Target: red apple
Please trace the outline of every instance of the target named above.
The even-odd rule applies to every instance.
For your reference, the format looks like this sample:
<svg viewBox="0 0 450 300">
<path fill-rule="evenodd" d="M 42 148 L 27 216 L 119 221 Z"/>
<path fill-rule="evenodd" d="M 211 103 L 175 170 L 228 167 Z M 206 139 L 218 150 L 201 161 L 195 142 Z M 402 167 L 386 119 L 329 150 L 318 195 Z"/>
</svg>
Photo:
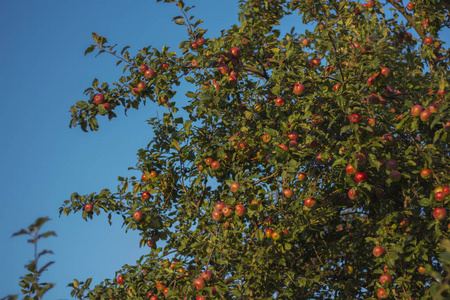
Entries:
<svg viewBox="0 0 450 300">
<path fill-rule="evenodd" d="M 246 208 L 242 205 L 236 205 L 235 208 L 235 212 L 237 216 L 241 216 L 245 214 L 246 210 Z"/>
<path fill-rule="evenodd" d="M 228 74 L 230 70 L 228 66 L 229 65 L 223 64 L 221 64 L 218 68 L 220 72 L 224 75 L 227 75 Z"/>
<path fill-rule="evenodd" d="M 156 245 L 156 241 L 152 239 L 151 239 L 147 241 L 147 246 L 150 247 L 155 247 Z"/>
<path fill-rule="evenodd" d="M 414 116 L 420 116 L 420 115 L 423 111 L 423 109 L 421 105 L 414 105 L 411 109 L 411 115 Z"/>
<path fill-rule="evenodd" d="M 233 57 L 237 59 L 240 58 L 242 53 L 241 54 L 241 50 L 237 47 L 232 47 L 231 49 L 231 53 Z"/>
<path fill-rule="evenodd" d="M 201 278 L 205 281 L 210 281 L 212 279 L 212 275 L 211 271 L 207 270 L 206 270 L 201 274 Z"/>
<path fill-rule="evenodd" d="M 203 289 L 205 287 L 205 283 L 203 279 L 199 278 L 198 278 L 194 280 L 194 286 L 199 290 Z"/>
<path fill-rule="evenodd" d="M 442 125 L 445 132 L 450 132 L 450 121 L 445 122 L 447 123 L 443 123 L 443 125 Z"/>
<path fill-rule="evenodd" d="M 305 88 L 303 84 L 299 83 L 295 85 L 293 89 L 293 93 L 296 95 L 303 95 L 305 91 Z"/>
<path fill-rule="evenodd" d="M 433 45 L 433 38 L 429 37 L 426 37 L 424 40 L 424 44 L 427 46 L 431 45 L 432 43 Z"/>
<path fill-rule="evenodd" d="M 367 175 L 363 172 L 359 172 L 355 174 L 355 180 L 357 183 L 361 182 L 365 182 L 367 179 Z"/>
<path fill-rule="evenodd" d="M 149 200 L 151 195 L 150 194 L 150 193 L 146 191 L 142 193 L 142 199 L 147 200 Z"/>
<path fill-rule="evenodd" d="M 365 154 L 359 152 L 359 153 L 356 154 L 355 157 L 358 163 L 358 166 L 362 166 L 366 165 L 367 161 L 367 158 Z"/>
<path fill-rule="evenodd" d="M 145 76 L 146 78 L 150 78 L 154 77 L 155 73 L 154 70 L 150 69 L 149 68 L 146 72 L 145 70 Z"/>
<path fill-rule="evenodd" d="M 427 271 L 426 270 L 424 267 L 420 266 L 421 267 L 417 267 L 419 268 L 417 269 L 419 273 L 419 274 L 423 274 Z"/>
<path fill-rule="evenodd" d="M 431 117 L 431 112 L 428 110 L 424 110 L 420 115 L 420 119 L 425 122 L 429 121 Z"/>
<path fill-rule="evenodd" d="M 447 196 L 450 195 L 450 187 L 447 185 L 442 187 L 442 192 L 445 193 L 443 194 Z"/>
<path fill-rule="evenodd" d="M 386 292 L 384 288 L 382 288 L 378 290 L 377 293 L 377 297 L 381 299 L 383 299 L 387 298 L 387 296 Z"/>
<path fill-rule="evenodd" d="M 269 228 L 265 230 L 265 234 L 267 238 L 271 238 L 273 233 L 273 230 Z"/>
<path fill-rule="evenodd" d="M 263 137 L 263 142 L 267 143 L 270 142 L 272 137 L 268 134 L 264 134 Z"/>
<path fill-rule="evenodd" d="M 297 177 L 298 180 L 301 181 L 305 180 L 307 175 L 305 174 L 307 173 L 301 172 L 300 172 Z"/>
<path fill-rule="evenodd" d="M 386 169 L 390 171 L 392 170 L 396 170 L 399 166 L 398 162 L 396 160 L 392 159 L 391 159 L 386 162 Z"/>
<path fill-rule="evenodd" d="M 350 175 L 354 175 L 358 172 L 357 171 L 351 164 L 348 164 L 346 168 L 346 173 Z"/>
<path fill-rule="evenodd" d="M 373 85 L 375 82 L 375 77 L 372 76 L 368 78 L 367 83 L 369 85 Z"/>
<path fill-rule="evenodd" d="M 334 85 L 333 90 L 337 91 L 340 87 L 341 85 L 341 83 L 337 83 L 339 84 Z"/>
<path fill-rule="evenodd" d="M 355 189 L 350 189 L 348 192 L 348 197 L 352 200 L 356 200 L 358 197 L 359 196 L 357 190 Z"/>
<path fill-rule="evenodd" d="M 104 95 L 102 94 L 95 94 L 94 97 L 94 102 L 96 105 L 103 104 L 104 102 Z"/>
<path fill-rule="evenodd" d="M 223 215 L 226 217 L 228 217 L 232 215 L 233 213 L 233 211 L 231 207 L 229 206 L 225 206 L 222 210 Z"/>
<path fill-rule="evenodd" d="M 389 76 L 391 71 L 390 70 L 390 69 L 386 67 L 382 67 L 384 68 L 381 68 L 381 74 L 386 77 L 387 77 Z"/>
<path fill-rule="evenodd" d="M 440 192 L 436 192 L 434 195 L 434 198 L 439 202 L 441 202 L 445 200 L 446 196 L 442 191 L 438 191 Z"/>
<path fill-rule="evenodd" d="M 133 215 L 133 219 L 135 219 L 137 221 L 141 220 L 143 216 L 142 212 L 141 212 L 138 210 L 134 212 Z"/>
<path fill-rule="evenodd" d="M 428 106 L 428 110 L 432 113 L 437 113 L 438 111 L 438 105 L 435 103 L 430 103 Z"/>
<path fill-rule="evenodd" d="M 392 170 L 389 174 L 389 178 L 393 181 L 391 182 L 398 182 L 400 181 L 402 177 L 400 172 L 396 170 Z"/>
<path fill-rule="evenodd" d="M 287 152 L 289 151 L 288 147 L 287 146 L 283 144 L 279 144 L 278 147 L 279 147 Z"/>
<path fill-rule="evenodd" d="M 222 211 L 220 210 L 214 210 L 212 216 L 213 220 L 218 221 L 220 221 L 222 218 Z"/>
<path fill-rule="evenodd" d="M 91 212 L 93 208 L 93 204 L 91 203 L 86 203 L 84 207 L 84 210 L 87 212 Z"/>
<path fill-rule="evenodd" d="M 431 170 L 426 168 L 424 169 L 422 169 L 420 173 L 420 175 L 423 179 L 427 179 L 431 178 L 432 174 Z"/>
<path fill-rule="evenodd" d="M 414 3 L 413 5 L 410 1 L 406 6 L 406 9 L 410 11 L 414 10 Z"/>
<path fill-rule="evenodd" d="M 239 183 L 235 182 L 231 184 L 230 189 L 233 193 L 237 192 L 239 188 Z"/>
<path fill-rule="evenodd" d="M 190 46 L 191 49 L 194 50 L 198 48 L 199 46 L 197 42 L 192 42 Z"/>
<path fill-rule="evenodd" d="M 350 123 L 352 124 L 356 124 L 359 123 L 359 122 L 361 118 L 361 116 L 359 114 L 355 113 L 356 114 L 352 114 L 349 119 L 350 119 Z"/>
<path fill-rule="evenodd" d="M 219 161 L 213 161 L 211 164 L 211 168 L 214 170 L 218 170 L 219 169 L 221 165 Z"/>
<path fill-rule="evenodd" d="M 311 208 L 315 206 L 316 202 L 312 197 L 309 197 L 305 199 L 305 206 L 309 208 Z"/>
<path fill-rule="evenodd" d="M 139 69 L 140 71 L 140 72 L 144 73 L 148 70 L 148 66 L 144 64 L 142 65 L 141 65 Z"/>
<path fill-rule="evenodd" d="M 384 253 L 384 249 L 380 246 L 376 246 L 373 250 L 373 254 L 375 257 L 379 257 Z"/>
<path fill-rule="evenodd" d="M 379 279 L 380 283 L 383 285 L 385 285 L 386 281 L 387 282 L 391 283 L 392 281 L 392 277 L 388 274 L 382 274 Z"/>
<path fill-rule="evenodd" d="M 197 40 L 198 47 L 199 46 L 203 46 L 205 44 L 205 40 L 203 37 Z"/>
<path fill-rule="evenodd" d="M 382 136 L 382 138 L 383 140 L 386 145 L 392 145 L 394 141 L 394 137 L 389 133 L 387 133 Z"/>
<path fill-rule="evenodd" d="M 147 84 L 145 82 L 141 82 L 137 85 L 137 89 L 140 91 L 142 91 L 146 89 L 147 88 Z"/>
<path fill-rule="evenodd" d="M 297 141 L 298 139 L 298 134 L 295 132 L 290 132 L 288 135 L 289 139 L 292 141 Z"/>
<path fill-rule="evenodd" d="M 272 234 L 272 239 L 276 241 L 280 240 L 281 239 L 281 235 L 276 231 L 275 230 Z"/>
<path fill-rule="evenodd" d="M 290 189 L 287 189 L 283 190 L 283 193 L 286 198 L 291 198 L 293 195 L 293 191 Z"/>
<path fill-rule="evenodd" d="M 321 60 L 317 58 L 315 59 L 313 59 L 312 62 L 315 66 L 319 66 L 321 62 Z"/>
<path fill-rule="evenodd" d="M 438 220 L 441 220 L 445 218 L 447 213 L 445 209 L 440 207 L 438 207 L 434 209 L 433 213 L 433 217 Z"/>
<path fill-rule="evenodd" d="M 117 282 L 118 284 L 122 284 L 124 282 L 123 278 L 123 274 L 122 276 L 121 274 L 117 276 Z"/>
<path fill-rule="evenodd" d="M 279 97 L 275 99 L 275 103 L 277 107 L 281 107 L 285 105 L 286 103 L 286 102 L 283 98 Z"/>
<path fill-rule="evenodd" d="M 305 38 L 305 40 L 304 38 L 301 42 L 303 46 L 308 46 L 310 44 L 310 40 Z"/>
</svg>

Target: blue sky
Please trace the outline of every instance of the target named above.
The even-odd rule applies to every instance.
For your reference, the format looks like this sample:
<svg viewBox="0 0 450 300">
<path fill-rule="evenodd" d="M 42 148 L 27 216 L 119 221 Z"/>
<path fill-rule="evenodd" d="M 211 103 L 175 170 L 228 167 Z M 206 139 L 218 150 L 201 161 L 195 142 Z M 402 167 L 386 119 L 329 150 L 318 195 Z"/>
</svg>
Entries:
<svg viewBox="0 0 450 300">
<path fill-rule="evenodd" d="M 138 149 L 146 146 L 152 137 L 152 131 L 145 121 L 155 114 L 150 104 L 139 111 L 130 110 L 126 118 L 119 112 L 119 118 L 112 121 L 100 120 L 100 132 L 84 133 L 79 128 L 69 129 L 69 108 L 77 101 L 85 99 L 82 93 L 96 77 L 102 82 L 114 83 L 121 74 L 122 67 L 115 68 L 116 59 L 105 54 L 96 58 L 92 55 L 84 56 L 85 49 L 92 43 L 91 33 L 95 32 L 108 38 L 110 44 L 118 43 L 118 49 L 131 44 L 130 53 L 150 44 L 159 50 L 165 44 L 176 50 L 180 41 L 187 38 L 183 27 L 175 25 L 170 19 L 179 12 L 176 6 L 141 0 L 127 1 L 110 0 L 106 1 L 65 1 L 47 0 L 43 1 L 0 1 L 0 79 L 2 107 L 0 114 L 1 143 L 0 150 L 2 205 L 0 212 L 0 297 L 20 293 L 19 278 L 25 274 L 24 265 L 32 258 L 33 250 L 24 237 L 11 238 L 12 233 L 26 227 L 39 217 L 48 216 L 53 220 L 45 225 L 44 230 L 55 230 L 58 236 L 44 240 L 38 247 L 53 250 L 55 255 L 46 257 L 56 261 L 42 280 L 58 284 L 49 293 L 45 299 L 70 299 L 70 289 L 65 286 L 75 278 L 82 280 L 92 276 L 94 284 L 111 277 L 125 264 L 134 264 L 139 257 L 148 252 L 148 248 L 139 248 L 139 236 L 131 231 L 127 235 L 121 227 L 121 219 L 113 216 L 113 226 L 109 226 L 106 217 L 99 217 L 89 222 L 82 220 L 80 214 L 58 218 L 58 207 L 74 192 L 85 194 L 108 188 L 115 190 L 118 176 L 132 176 L 127 167 L 135 166 Z M 221 30 L 237 23 L 237 1 L 195 0 L 197 8 L 191 12 L 205 21 L 202 27 L 208 29 L 207 37 L 217 36 Z M 291 17 L 289 28 L 295 23 Z"/>
</svg>

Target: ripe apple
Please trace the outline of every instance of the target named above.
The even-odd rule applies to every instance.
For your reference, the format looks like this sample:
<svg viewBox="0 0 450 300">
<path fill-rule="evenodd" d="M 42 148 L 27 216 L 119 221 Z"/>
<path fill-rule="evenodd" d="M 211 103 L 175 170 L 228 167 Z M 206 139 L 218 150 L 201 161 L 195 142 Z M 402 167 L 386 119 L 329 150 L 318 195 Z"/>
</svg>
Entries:
<svg viewBox="0 0 450 300">
<path fill-rule="evenodd" d="M 144 64 L 140 66 L 139 70 L 143 73 L 144 73 L 148 70 L 148 66 Z"/>
<path fill-rule="evenodd" d="M 420 115 L 423 111 L 423 109 L 421 105 L 414 105 L 411 109 L 411 115 L 414 116 L 420 116 Z"/>
<path fill-rule="evenodd" d="M 134 212 L 133 215 L 133 219 L 137 220 L 135 221 L 140 221 L 142 219 L 143 215 L 141 211 L 138 210 Z"/>
<path fill-rule="evenodd" d="M 222 218 L 222 211 L 220 210 L 214 210 L 212 216 L 213 220 L 218 221 L 220 221 Z"/>
<path fill-rule="evenodd" d="M 382 136 L 383 140 L 383 142 L 387 145 L 392 145 L 394 141 L 394 137 L 389 133 L 387 133 Z"/>
<path fill-rule="evenodd" d="M 438 220 L 441 220 L 445 218 L 447 213 L 445 209 L 440 207 L 438 207 L 434 209 L 433 213 L 433 217 Z"/>
<path fill-rule="evenodd" d="M 358 163 L 358 166 L 362 166 L 366 165 L 367 161 L 367 159 L 366 155 L 360 152 L 356 154 L 355 157 Z"/>
<path fill-rule="evenodd" d="M 220 64 L 218 68 L 221 74 L 222 73 L 223 75 L 227 75 L 229 73 L 230 69 L 229 69 L 228 65 L 224 64 Z"/>
<path fill-rule="evenodd" d="M 102 94 L 95 94 L 94 97 L 94 102 L 96 105 L 103 104 L 104 102 L 104 95 Z"/>
<path fill-rule="evenodd" d="M 150 69 L 149 68 L 146 72 L 145 70 L 145 76 L 146 78 L 150 78 L 154 77 L 155 73 L 154 70 Z"/>
<path fill-rule="evenodd" d="M 151 195 L 150 194 L 150 193 L 146 191 L 142 193 L 142 199 L 147 200 L 149 200 Z"/>
<path fill-rule="evenodd" d="M 224 202 L 220 202 L 216 204 L 214 208 L 215 210 L 219 210 L 220 211 L 225 207 L 225 203 Z"/>
<path fill-rule="evenodd" d="M 205 44 L 205 40 L 203 37 L 197 40 L 198 47 L 199 46 L 203 46 Z"/>
<path fill-rule="evenodd" d="M 373 104 L 378 104 L 380 102 L 380 98 L 375 94 L 370 94 L 367 100 L 368 103 Z"/>
<path fill-rule="evenodd" d="M 288 147 L 287 146 L 283 144 L 279 144 L 278 147 L 279 147 L 287 152 L 289 151 Z"/>
<path fill-rule="evenodd" d="M 197 42 L 192 42 L 190 46 L 191 49 L 194 50 L 198 48 L 199 46 Z"/>
<path fill-rule="evenodd" d="M 157 172 L 156 171 L 152 171 L 151 173 L 150 171 L 149 178 L 152 179 L 153 179 L 157 177 Z"/>
<path fill-rule="evenodd" d="M 437 113 L 439 109 L 437 104 L 435 103 L 430 103 L 428 106 L 428 110 L 432 113 Z"/>
<path fill-rule="evenodd" d="M 421 267 L 417 267 L 419 268 L 417 269 L 420 274 L 424 274 L 426 271 L 426 269 L 424 267 L 420 266 Z"/>
<path fill-rule="evenodd" d="M 91 212 L 93 208 L 93 204 L 91 203 L 86 203 L 84 207 L 84 210 L 87 212 Z"/>
<path fill-rule="evenodd" d="M 144 173 L 143 175 L 142 173 L 141 180 L 141 181 L 145 182 L 149 180 L 149 179 L 148 175 Z"/>
<path fill-rule="evenodd" d="M 375 82 L 375 78 L 376 77 L 372 76 L 368 78 L 367 83 L 369 85 L 373 85 Z"/>
<path fill-rule="evenodd" d="M 291 198 L 293 195 L 293 191 L 290 189 L 286 189 L 282 191 L 282 192 L 286 198 Z"/>
<path fill-rule="evenodd" d="M 310 44 L 310 40 L 305 38 L 305 40 L 304 38 L 301 42 L 303 46 L 308 46 Z"/>
<path fill-rule="evenodd" d="M 218 170 L 219 169 L 221 165 L 219 161 L 213 161 L 211 164 L 211 168 L 214 170 Z"/>
<path fill-rule="evenodd" d="M 203 279 L 199 278 L 198 278 L 194 280 L 194 287 L 195 285 L 197 289 L 200 290 L 204 288 L 205 287 L 205 283 Z"/>
<path fill-rule="evenodd" d="M 298 95 L 303 95 L 305 91 L 305 88 L 303 84 L 299 83 L 294 86 L 293 91 L 294 94 L 300 96 Z"/>
<path fill-rule="evenodd" d="M 414 10 L 414 4 L 410 2 L 406 5 L 406 9 L 410 11 Z"/>
<path fill-rule="evenodd" d="M 237 216 L 241 216 L 245 214 L 246 210 L 246 208 L 242 205 L 236 205 L 235 208 L 235 212 Z"/>
<path fill-rule="evenodd" d="M 201 274 L 201 278 L 205 281 L 210 281 L 212 279 L 212 275 L 211 271 L 207 270 L 206 270 Z"/>
<path fill-rule="evenodd" d="M 267 143 L 270 142 L 272 137 L 268 134 L 264 134 L 263 137 L 263 142 Z"/>
<path fill-rule="evenodd" d="M 235 182 L 231 184 L 230 189 L 233 193 L 237 192 L 239 188 L 239 183 Z"/>
<path fill-rule="evenodd" d="M 265 230 L 265 234 L 267 238 L 271 238 L 273 233 L 273 230 L 269 228 Z"/>
<path fill-rule="evenodd" d="M 400 181 L 402 177 L 400 172 L 396 170 L 392 170 L 389 174 L 389 178 L 393 181 L 391 182 L 398 182 Z"/>
<path fill-rule="evenodd" d="M 309 208 L 311 208 L 315 206 L 316 202 L 312 197 L 309 197 L 305 199 L 305 206 Z"/>
<path fill-rule="evenodd" d="M 346 168 L 346 173 L 350 175 L 354 175 L 358 172 L 357 171 L 351 164 L 348 164 Z"/>
<path fill-rule="evenodd" d="M 443 125 L 442 125 L 445 132 L 450 132 L 450 121 L 445 122 L 447 123 L 443 123 Z"/>
<path fill-rule="evenodd" d="M 386 292 L 384 288 L 382 288 L 378 290 L 377 293 L 378 298 L 383 299 L 387 298 L 387 296 Z"/>
<path fill-rule="evenodd" d="M 333 90 L 337 91 L 340 87 L 341 85 L 341 83 L 339 83 L 333 86 Z"/>
<path fill-rule="evenodd" d="M 431 45 L 432 43 L 433 45 L 433 38 L 429 37 L 426 37 L 424 40 L 424 44 L 427 46 Z"/>
<path fill-rule="evenodd" d="M 151 296 L 149 300 L 159 300 L 159 297 L 157 296 Z M 148 299 L 148 296 L 147 297 Z"/>
<path fill-rule="evenodd" d="M 280 240 L 281 239 L 281 235 L 276 231 L 275 230 L 272 234 L 272 239 L 276 241 Z"/>
<path fill-rule="evenodd" d="M 386 77 L 387 77 L 389 76 L 391 71 L 390 70 L 390 69 L 386 67 L 382 67 L 384 68 L 381 68 L 381 74 Z"/>
<path fill-rule="evenodd" d="M 160 291 L 165 289 L 165 285 L 160 281 L 158 283 L 157 281 L 156 288 L 157 290 L 161 290 Z"/>
<path fill-rule="evenodd" d="M 434 195 L 434 198 L 439 202 L 441 202 L 445 200 L 446 196 L 442 191 L 438 191 L 440 192 L 436 192 Z"/>
<path fill-rule="evenodd" d="M 286 102 L 283 98 L 279 97 L 275 99 L 275 103 L 277 107 L 281 107 L 285 105 L 286 103 Z"/>
<path fill-rule="evenodd" d="M 375 257 L 379 257 L 384 253 L 384 249 L 380 246 L 376 246 L 373 250 L 373 252 L 372 252 Z"/>
<path fill-rule="evenodd" d="M 117 283 L 119 284 L 121 284 L 125 281 L 123 279 L 123 275 L 121 274 L 120 273 L 117 277 Z"/>
<path fill-rule="evenodd" d="M 225 206 L 222 210 L 223 215 L 226 217 L 228 217 L 232 215 L 233 213 L 233 211 L 231 207 L 229 206 Z"/>
<path fill-rule="evenodd" d="M 359 172 L 355 174 L 355 180 L 357 183 L 361 182 L 365 182 L 367 179 L 367 175 L 363 172 Z"/>
<path fill-rule="evenodd" d="M 431 117 L 431 112 L 428 110 L 424 110 L 420 115 L 420 119 L 425 122 L 429 121 Z"/>
<path fill-rule="evenodd" d="M 151 239 L 147 241 L 147 245 L 148 247 L 152 247 L 152 248 L 156 246 L 156 241 L 152 239 Z"/>
<path fill-rule="evenodd" d="M 144 90 L 147 88 L 147 84 L 145 82 L 141 82 L 137 85 L 137 89 L 142 92 Z"/>
<path fill-rule="evenodd" d="M 424 169 L 422 169 L 420 173 L 420 175 L 423 179 L 427 179 L 431 178 L 432 174 L 431 170 L 426 168 Z"/>
<path fill-rule="evenodd" d="M 206 300 L 206 297 L 204 296 L 197 296 L 195 300 Z"/>
<path fill-rule="evenodd" d="M 288 136 L 291 141 L 297 141 L 299 136 L 298 135 L 296 132 L 292 132 L 288 133 Z"/>
<path fill-rule="evenodd" d="M 240 58 L 242 53 L 241 54 L 241 50 L 237 47 L 232 47 L 231 49 L 231 53 L 233 57 L 237 59 Z"/>
<path fill-rule="evenodd" d="M 392 170 L 396 170 L 399 166 L 398 162 L 396 160 L 392 159 L 391 159 L 386 162 L 386 169 L 390 171 Z"/>
<path fill-rule="evenodd" d="M 317 58 L 315 59 L 313 59 L 312 62 L 315 66 L 319 66 L 321 64 L 321 60 Z"/>
<path fill-rule="evenodd" d="M 352 190 L 351 188 L 348 192 L 348 197 L 352 200 L 356 200 L 358 197 L 359 196 L 357 190 L 352 188 Z"/>
<path fill-rule="evenodd" d="M 443 186 L 442 188 L 442 192 L 445 193 L 443 194 L 447 196 L 450 195 L 450 187 L 448 186 Z"/>
<path fill-rule="evenodd" d="M 382 274 L 379 279 L 380 283 L 383 285 L 385 285 L 386 281 L 387 282 L 391 283 L 392 281 L 392 277 L 388 274 Z"/>
<path fill-rule="evenodd" d="M 297 177 L 298 180 L 301 181 L 305 180 L 307 175 L 306 174 L 305 172 L 300 172 Z"/>
</svg>

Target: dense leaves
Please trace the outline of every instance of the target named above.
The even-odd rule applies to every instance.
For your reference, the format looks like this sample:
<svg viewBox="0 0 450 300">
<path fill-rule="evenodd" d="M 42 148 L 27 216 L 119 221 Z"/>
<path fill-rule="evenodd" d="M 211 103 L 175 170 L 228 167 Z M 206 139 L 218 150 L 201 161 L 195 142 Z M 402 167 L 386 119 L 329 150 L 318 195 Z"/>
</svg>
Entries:
<svg viewBox="0 0 450 300">
<path fill-rule="evenodd" d="M 89 99 L 73 105 L 71 126 L 80 126 L 84 130 L 98 130 L 97 116 L 103 115 L 112 120 L 120 107 L 139 109 L 143 104 L 166 107 L 165 115 L 149 119 L 155 136 L 146 149 L 140 149 L 136 168 L 142 172 L 142 178 L 121 178 L 117 193 L 108 190 L 84 196 L 75 193 L 60 209 L 61 213 L 82 211 L 86 220 L 103 212 L 122 214 L 126 228 L 140 231 L 142 246 L 151 246 L 151 251 L 133 266 L 124 266 L 114 277 L 89 290 L 89 283 L 73 283 L 73 294 L 80 299 L 144 299 L 153 296 L 177 299 L 211 298 L 224 299 L 375 299 L 385 296 L 394 299 L 449 297 L 448 283 L 434 278 L 449 278 L 443 264 L 448 258 L 440 242 L 450 234 L 447 210 L 450 199 L 449 107 L 448 80 L 449 53 L 438 36 L 448 33 L 450 6 L 444 1 L 414 1 L 413 12 L 404 3 L 392 0 L 362 3 L 346 1 L 240 1 L 240 24 L 223 31 L 221 37 L 209 37 L 183 1 L 165 1 L 176 5 L 182 14 L 172 20 L 187 29 L 188 39 L 180 42 L 179 52 L 146 47 L 133 56 L 125 47 L 120 53 L 103 37 L 93 34 L 95 43 L 85 51 L 115 55 L 124 66 L 124 76 L 111 85 L 95 80 L 85 93 Z M 299 21 L 310 25 L 310 31 L 281 34 L 280 25 L 287 14 L 299 14 Z M 191 87 L 184 97 L 175 94 L 178 86 L 184 82 Z"/>
</svg>

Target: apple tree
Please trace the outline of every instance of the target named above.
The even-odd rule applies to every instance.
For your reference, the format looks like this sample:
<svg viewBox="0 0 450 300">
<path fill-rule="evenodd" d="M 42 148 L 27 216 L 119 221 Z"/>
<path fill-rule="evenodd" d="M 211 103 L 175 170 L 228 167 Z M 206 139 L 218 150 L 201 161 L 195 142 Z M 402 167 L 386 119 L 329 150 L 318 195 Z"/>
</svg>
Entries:
<svg viewBox="0 0 450 300">
<path fill-rule="evenodd" d="M 115 119 L 117 110 L 142 109 L 158 106 L 166 111 L 162 116 L 152 116 L 149 121 L 155 136 L 145 149 L 138 150 L 137 168 L 142 176 L 119 177 L 118 191 L 105 190 L 88 195 L 73 194 L 60 209 L 60 213 L 81 212 L 84 219 L 115 213 L 122 215 L 126 230 L 137 230 L 142 238 L 140 246 L 148 247 L 149 253 L 132 266 L 128 265 L 91 289 L 83 281 L 73 286 L 72 295 L 80 299 L 429 299 L 448 299 L 448 253 L 442 243 L 450 234 L 448 211 L 450 200 L 450 139 L 449 52 L 442 39 L 450 27 L 450 3 L 445 0 L 412 0 L 410 4 L 395 0 L 372 0 L 364 3 L 344 0 L 264 0 L 239 1 L 239 22 L 215 37 L 209 36 L 189 5 L 181 0 L 158 0 L 174 7 L 174 22 L 188 31 L 178 50 L 147 48 L 131 54 L 126 46 L 121 51 L 110 45 L 105 37 L 93 34 L 94 43 L 85 52 L 112 54 L 123 67 L 124 75 L 111 84 L 95 80 L 85 92 L 86 100 L 77 102 L 70 110 L 72 114 L 71 126 L 87 131 L 99 129 L 98 119 Z M 294 15 L 311 29 L 300 33 L 293 29 L 282 34 L 280 28 L 286 15 Z M 176 95 L 180 84 L 188 86 L 189 92 Z"/>
</svg>

